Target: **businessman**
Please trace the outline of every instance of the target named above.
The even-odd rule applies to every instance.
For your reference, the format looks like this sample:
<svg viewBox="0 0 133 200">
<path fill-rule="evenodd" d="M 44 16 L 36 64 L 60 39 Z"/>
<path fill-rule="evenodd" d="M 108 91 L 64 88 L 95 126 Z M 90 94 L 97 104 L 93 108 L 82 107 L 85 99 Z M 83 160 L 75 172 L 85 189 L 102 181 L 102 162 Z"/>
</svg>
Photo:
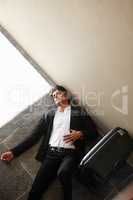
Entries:
<svg viewBox="0 0 133 200">
<path fill-rule="evenodd" d="M 27 150 L 35 144 L 42 138 L 42 142 L 40 146 L 37 154 L 36 159 L 41 162 L 41 166 L 35 178 L 28 196 L 28 200 L 40 200 L 44 192 L 45 192 L 49 185 L 57 175 L 61 183 L 63 192 L 63 200 L 72 200 L 72 175 L 76 168 L 83 154 L 85 142 L 87 141 L 91 141 L 97 138 L 98 134 L 96 127 L 93 121 L 81 107 L 77 106 L 71 105 L 71 100 L 69 97 L 67 89 L 62 86 L 58 85 L 52 89 L 52 94 L 53 99 L 56 106 L 57 107 L 50 110 L 47 115 L 44 115 L 31 135 L 19 144 L 13 148 L 1 154 L 1 160 L 6 160 L 10 161 L 14 158 L 18 156 Z"/>
</svg>

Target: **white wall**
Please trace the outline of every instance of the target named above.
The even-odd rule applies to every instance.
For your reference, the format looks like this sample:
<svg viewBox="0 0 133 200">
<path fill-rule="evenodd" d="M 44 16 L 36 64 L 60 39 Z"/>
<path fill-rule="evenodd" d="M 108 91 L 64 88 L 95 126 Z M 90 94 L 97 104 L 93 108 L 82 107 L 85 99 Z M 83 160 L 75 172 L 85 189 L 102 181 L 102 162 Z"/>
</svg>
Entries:
<svg viewBox="0 0 133 200">
<path fill-rule="evenodd" d="M 133 60 L 132 56 L 133 48 L 133 0 L 35 0 L 22 0 L 24 1 L 16 0 L 0 0 L 0 22 L 42 67 L 57 83 L 63 84 L 84 98 L 88 98 L 86 103 L 91 105 L 98 104 L 92 107 L 96 110 L 96 117 L 101 123 L 100 125 L 110 128 L 118 125 L 126 128 L 133 134 L 132 112 L 133 104 L 133 99 L 132 90 L 133 92 L 132 75 L 133 70 L 132 68 Z M 123 90 L 123 111 L 118 111 L 118 107 L 122 107 L 122 95 L 119 94 L 119 90 Z M 113 106 L 111 100 L 112 95 L 115 95 L 113 99 Z M 99 96 L 97 101 L 95 95 Z M 95 99 L 92 99 L 92 94 Z M 126 101 L 128 96 L 128 103 Z"/>
</svg>

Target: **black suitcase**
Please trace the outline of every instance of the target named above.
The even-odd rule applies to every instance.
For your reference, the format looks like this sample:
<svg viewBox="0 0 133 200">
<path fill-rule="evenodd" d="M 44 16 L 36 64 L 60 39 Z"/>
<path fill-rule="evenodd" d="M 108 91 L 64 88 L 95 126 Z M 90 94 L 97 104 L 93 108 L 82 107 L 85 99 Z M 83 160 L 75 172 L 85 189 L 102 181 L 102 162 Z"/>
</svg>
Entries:
<svg viewBox="0 0 133 200">
<path fill-rule="evenodd" d="M 108 177 L 111 173 L 112 171 L 116 169 L 120 162 L 126 159 L 129 155 L 129 154 L 133 149 L 133 139 L 129 136 L 128 132 L 124 129 L 117 127 L 108 132 L 91 150 L 87 153 L 81 161 L 80 166 L 82 168 L 91 170 L 100 177 L 104 178 L 104 179 Z"/>
</svg>

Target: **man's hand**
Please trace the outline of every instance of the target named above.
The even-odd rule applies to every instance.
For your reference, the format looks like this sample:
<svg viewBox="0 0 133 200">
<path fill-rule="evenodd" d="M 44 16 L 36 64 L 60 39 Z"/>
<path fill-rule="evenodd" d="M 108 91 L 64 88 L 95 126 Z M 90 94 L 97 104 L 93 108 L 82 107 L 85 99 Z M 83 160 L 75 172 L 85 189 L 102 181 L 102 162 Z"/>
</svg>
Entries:
<svg viewBox="0 0 133 200">
<path fill-rule="evenodd" d="M 83 133 L 80 131 L 78 131 L 71 129 L 70 130 L 65 136 L 64 134 L 64 140 L 66 143 L 73 142 L 74 142 L 79 139 L 83 139 Z"/>
<path fill-rule="evenodd" d="M 13 153 L 11 152 L 13 151 L 5 151 L 7 152 L 3 152 L 1 155 L 0 159 L 6 161 L 11 161 L 14 157 Z"/>
</svg>

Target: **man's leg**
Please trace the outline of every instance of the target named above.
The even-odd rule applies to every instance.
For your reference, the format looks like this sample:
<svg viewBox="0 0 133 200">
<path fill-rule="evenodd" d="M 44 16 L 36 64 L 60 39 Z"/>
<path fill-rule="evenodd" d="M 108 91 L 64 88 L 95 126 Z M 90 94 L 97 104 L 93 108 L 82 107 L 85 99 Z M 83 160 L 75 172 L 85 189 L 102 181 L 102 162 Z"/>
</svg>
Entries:
<svg viewBox="0 0 133 200">
<path fill-rule="evenodd" d="M 72 175 L 75 169 L 76 169 L 77 163 L 77 162 L 74 155 L 76 154 L 71 154 L 66 156 L 65 156 L 58 170 L 57 174 L 60 181 L 63 187 L 64 199 L 65 200 L 72 200 Z"/>
<path fill-rule="evenodd" d="M 43 163 L 42 164 L 38 172 L 32 185 L 31 191 L 30 191 L 29 195 L 28 200 L 40 200 L 43 194 L 46 190 L 51 182 L 55 177 L 57 173 L 57 169 L 58 169 L 60 162 L 60 158 L 59 160 L 56 156 L 52 155 L 54 156 L 49 155 L 51 156 L 47 156 Z"/>
</svg>

